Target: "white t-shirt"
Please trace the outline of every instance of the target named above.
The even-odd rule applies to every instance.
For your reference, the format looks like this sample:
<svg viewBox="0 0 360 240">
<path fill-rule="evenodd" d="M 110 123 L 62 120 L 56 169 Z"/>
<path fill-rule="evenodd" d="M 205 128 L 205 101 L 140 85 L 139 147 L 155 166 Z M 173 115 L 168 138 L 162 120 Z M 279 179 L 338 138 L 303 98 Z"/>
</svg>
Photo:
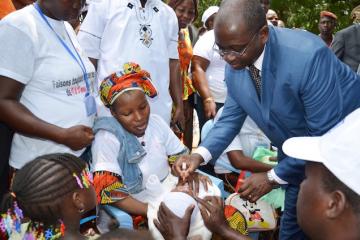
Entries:
<svg viewBox="0 0 360 240">
<path fill-rule="evenodd" d="M 138 138 L 139 142 L 144 142 L 145 144 L 144 148 L 147 153 L 138 165 L 143 175 L 143 186 L 144 188 L 150 175 L 155 174 L 160 180 L 164 180 L 169 174 L 170 170 L 168 162 L 168 156 L 179 153 L 184 150 L 184 146 L 169 127 L 160 116 L 151 114 L 149 120 L 148 126 L 143 137 Z M 109 132 L 104 130 L 100 130 L 96 133 L 92 148 L 93 163 L 91 167 L 93 172 L 98 171 L 108 171 L 122 176 L 122 171 L 120 168 L 118 161 L 118 155 L 121 144 L 116 137 L 116 136 Z M 143 200 L 143 194 L 137 194 L 133 197 Z"/>
<path fill-rule="evenodd" d="M 228 165 L 232 165 L 231 164 L 228 158 L 227 153 L 231 151 L 242 150 L 245 156 L 252 157 L 256 147 L 261 146 L 270 147 L 270 141 L 251 118 L 248 116 L 245 120 L 243 125 L 239 133 L 235 137 L 232 142 L 225 150 L 222 155 L 218 159 L 214 167 L 215 172 L 219 174 L 223 173 L 227 173 L 232 172 L 220 166 L 219 165 L 220 162 L 223 162 Z M 221 115 L 223 108 L 220 108 L 214 120 L 214 124 L 218 120 Z"/>
<path fill-rule="evenodd" d="M 89 57 L 98 59 L 98 80 L 99 85 L 103 79 L 112 73 L 123 69 L 124 62 L 135 62 L 139 64 L 141 68 L 148 71 L 151 75 L 152 80 L 158 91 L 158 96 L 152 99 L 148 98 L 151 108 L 151 112 L 160 115 L 169 125 L 172 105 L 172 100 L 169 93 L 169 59 L 179 59 L 177 47 L 178 41 L 178 25 L 177 18 L 173 10 L 160 0 L 148 0 L 144 9 L 141 7 L 140 0 L 131 0 L 123 1 L 103 0 L 98 2 L 92 2 L 89 6 L 88 12 L 78 34 L 79 41 L 83 48 L 87 53 Z M 98 98 L 98 114 L 101 116 L 111 116 L 109 111 Z"/>
<path fill-rule="evenodd" d="M 83 73 L 80 67 L 65 49 L 52 31 L 46 24 L 34 7 L 30 5 L 5 17 L 0 23 L 0 75 L 13 79 L 25 85 L 20 101 L 28 109 L 37 117 L 49 123 L 65 128 L 77 125 L 93 126 L 93 117 L 87 117 L 84 101 L 84 97 L 86 89 Z M 32 138 L 16 133 L 13 140 L 10 157 L 10 165 L 18 169 L 28 162 L 41 155 L 58 152 L 74 154 L 78 156 L 84 151 L 73 151 L 64 145 L 58 144 L 48 140 Z M 75 47 L 81 56 L 86 68 L 93 92 L 96 86 L 95 79 L 95 69 L 78 44 L 74 30 L 67 22 L 47 18 L 54 30 L 61 36 L 71 49 L 73 48 L 65 31 L 67 31 Z"/>
<path fill-rule="evenodd" d="M 215 101 L 219 103 L 224 103 L 226 98 L 227 93 L 227 89 L 225 81 L 224 82 L 225 76 L 225 67 L 226 63 L 217 52 L 213 50 L 213 48 L 215 41 L 214 30 L 210 30 L 202 35 L 196 43 L 194 47 L 193 54 L 200 57 L 207 59 L 210 63 L 206 71 L 206 77 L 208 81 L 209 87 L 210 92 Z"/>
</svg>

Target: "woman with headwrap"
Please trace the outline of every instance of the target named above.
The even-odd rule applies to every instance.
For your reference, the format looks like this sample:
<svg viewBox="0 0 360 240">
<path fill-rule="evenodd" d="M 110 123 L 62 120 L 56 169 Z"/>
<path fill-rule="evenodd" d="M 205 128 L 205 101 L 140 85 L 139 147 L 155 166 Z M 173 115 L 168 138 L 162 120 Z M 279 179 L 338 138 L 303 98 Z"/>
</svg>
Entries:
<svg viewBox="0 0 360 240">
<path fill-rule="evenodd" d="M 175 162 L 176 156 L 188 152 L 187 148 L 183 145 L 160 116 L 150 113 L 150 107 L 146 95 L 151 98 L 156 96 L 157 92 L 150 78 L 150 74 L 135 63 L 125 63 L 123 70 L 112 74 L 103 80 L 100 86 L 100 97 L 105 106 L 110 109 L 112 117 L 102 117 L 95 121 L 94 129 L 95 139 L 92 148 L 92 169 L 94 173 L 94 183 L 97 194 L 98 204 L 114 206 L 134 215 L 147 216 L 147 204 L 151 197 L 151 193 L 145 187 L 150 175 L 155 175 L 162 182 L 171 177 L 169 163 Z"/>
</svg>

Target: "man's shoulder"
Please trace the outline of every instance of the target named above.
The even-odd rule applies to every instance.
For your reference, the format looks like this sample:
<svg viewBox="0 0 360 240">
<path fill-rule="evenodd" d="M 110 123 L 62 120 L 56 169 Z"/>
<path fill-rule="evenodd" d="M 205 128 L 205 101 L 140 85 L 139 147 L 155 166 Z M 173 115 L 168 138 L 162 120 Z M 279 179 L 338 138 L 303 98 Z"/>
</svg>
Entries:
<svg viewBox="0 0 360 240">
<path fill-rule="evenodd" d="M 360 34 L 360 24 L 354 24 L 352 25 L 347 27 L 337 32 L 336 35 L 344 35 L 351 34 L 357 32 L 359 32 Z"/>
<path fill-rule="evenodd" d="M 155 12 L 159 12 L 161 14 L 166 16 L 170 18 L 175 18 L 177 19 L 176 15 L 173 9 L 167 4 L 160 0 L 152 0 L 153 3 L 153 7 L 152 7 Z"/>
<path fill-rule="evenodd" d="M 316 35 L 312 33 L 305 30 L 299 29 L 288 29 L 276 28 L 274 27 L 272 32 L 270 36 L 270 41 L 269 41 L 271 49 L 275 48 L 275 53 L 289 55 L 297 54 L 298 57 L 303 56 L 311 55 L 317 51 L 317 50 L 321 49 L 325 46 L 322 40 Z"/>
</svg>

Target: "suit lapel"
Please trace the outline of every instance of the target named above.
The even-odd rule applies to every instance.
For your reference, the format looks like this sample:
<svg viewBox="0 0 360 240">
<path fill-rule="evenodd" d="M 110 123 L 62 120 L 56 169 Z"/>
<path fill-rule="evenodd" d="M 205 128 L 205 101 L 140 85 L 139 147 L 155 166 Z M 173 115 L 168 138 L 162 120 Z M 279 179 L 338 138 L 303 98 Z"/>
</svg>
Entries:
<svg viewBox="0 0 360 240">
<path fill-rule="evenodd" d="M 270 116 L 271 106 L 274 94 L 275 82 L 276 64 L 277 60 L 276 51 L 271 47 L 273 46 L 272 42 L 275 38 L 272 27 L 269 27 L 269 39 L 265 47 L 264 58 L 262 68 L 262 74 L 261 79 L 262 77 L 261 105 L 263 118 L 265 122 L 269 122 Z"/>
</svg>

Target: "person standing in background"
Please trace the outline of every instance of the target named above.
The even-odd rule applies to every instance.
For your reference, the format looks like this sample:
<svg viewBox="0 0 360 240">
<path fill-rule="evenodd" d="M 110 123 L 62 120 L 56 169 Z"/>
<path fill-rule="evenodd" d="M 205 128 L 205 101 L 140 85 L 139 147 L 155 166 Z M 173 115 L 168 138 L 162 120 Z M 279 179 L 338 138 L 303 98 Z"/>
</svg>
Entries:
<svg viewBox="0 0 360 240">
<path fill-rule="evenodd" d="M 197 11 L 198 4 L 197 0 L 169 0 L 168 5 L 174 10 L 178 20 L 179 29 L 178 38 L 178 47 L 179 59 L 182 88 L 183 96 L 182 94 L 185 122 L 185 127 L 183 130 L 183 141 L 187 148 L 191 150 L 192 149 L 193 133 L 193 123 L 194 101 L 194 95 L 195 89 L 193 85 L 191 77 L 189 73 L 189 68 L 193 55 L 193 50 L 189 32 L 189 25 L 197 18 L 198 14 L 198 9 Z"/>
<path fill-rule="evenodd" d="M 320 13 L 320 17 L 318 26 L 320 33 L 319 35 L 321 39 L 325 42 L 328 47 L 331 47 L 333 40 L 334 35 L 333 35 L 335 27 L 336 27 L 337 16 L 333 13 L 328 11 L 321 11 Z"/>
<path fill-rule="evenodd" d="M 267 19 L 269 23 L 270 21 L 273 26 L 278 26 L 278 17 L 277 13 L 273 10 L 271 9 L 270 8 L 266 14 L 266 19 Z"/>
<path fill-rule="evenodd" d="M 331 48 L 337 57 L 346 64 L 350 66 L 352 70 L 356 72 L 360 66 L 360 4 L 352 10 L 351 15 L 354 24 L 346 28 L 337 32 L 334 38 L 333 43 Z"/>
<path fill-rule="evenodd" d="M 1 0 L 0 3 L 0 20 L 8 14 L 16 10 L 11 0 Z"/>
<path fill-rule="evenodd" d="M 66 21 L 77 18 L 84 4 L 85 0 L 40 0 L 35 3 L 10 14 L 0 21 L 0 120 L 16 132 L 12 143 L 9 164 L 15 169 L 20 169 L 28 162 L 41 155 L 60 152 L 73 154 L 79 157 L 91 143 L 94 137 L 91 129 L 96 111 L 94 97 L 97 91 L 95 83 L 95 69 L 80 47 L 73 29 Z"/>
<path fill-rule="evenodd" d="M 121 1 L 103 0 L 101 1 L 94 1 L 89 4 L 88 13 L 81 26 L 78 35 L 78 40 L 85 51 L 97 68 L 97 75 L 98 83 L 107 76 L 121 68 L 126 62 L 136 62 L 145 69 L 149 69 L 151 76 L 155 79 L 154 84 L 159 92 L 158 96 L 153 99 L 149 99 L 152 113 L 160 115 L 169 126 L 171 118 L 173 125 L 179 124 L 184 130 L 184 118 L 179 66 L 179 57 L 177 48 L 178 44 L 178 31 L 179 33 L 178 20 L 174 11 L 166 4 L 160 0 L 137 0 Z M 99 98 L 97 98 L 98 116 L 110 116 L 110 111 L 103 106 Z M 171 114 L 173 103 L 175 107 L 175 111 Z"/>
</svg>

